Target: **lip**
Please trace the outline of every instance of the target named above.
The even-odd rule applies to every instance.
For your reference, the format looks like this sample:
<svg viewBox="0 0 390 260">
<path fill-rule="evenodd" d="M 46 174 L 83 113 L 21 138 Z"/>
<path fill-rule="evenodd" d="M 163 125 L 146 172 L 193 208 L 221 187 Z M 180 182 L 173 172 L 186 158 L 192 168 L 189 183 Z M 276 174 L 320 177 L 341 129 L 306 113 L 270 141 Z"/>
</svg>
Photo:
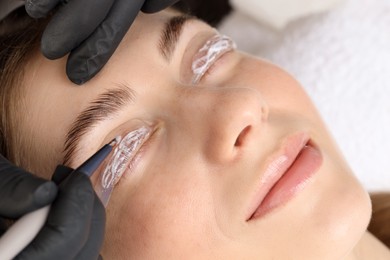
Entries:
<svg viewBox="0 0 390 260">
<path fill-rule="evenodd" d="M 318 148 L 312 142 L 307 133 L 299 133 L 287 138 L 282 144 L 281 148 L 274 154 L 270 156 L 269 163 L 263 173 L 252 197 L 252 203 L 250 204 L 246 220 L 249 221 L 262 217 L 276 208 L 283 205 L 306 187 L 310 180 L 322 164 L 322 156 Z"/>
</svg>

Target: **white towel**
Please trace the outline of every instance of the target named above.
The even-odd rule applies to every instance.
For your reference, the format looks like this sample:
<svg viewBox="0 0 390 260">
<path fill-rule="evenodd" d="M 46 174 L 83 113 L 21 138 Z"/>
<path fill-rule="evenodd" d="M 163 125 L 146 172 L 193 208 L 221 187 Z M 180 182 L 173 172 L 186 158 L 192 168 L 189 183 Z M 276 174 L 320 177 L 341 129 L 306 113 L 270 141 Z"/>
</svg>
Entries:
<svg viewBox="0 0 390 260">
<path fill-rule="evenodd" d="M 326 13 L 320 14 L 315 14 L 291 23 L 283 30 L 278 32 L 267 28 L 243 13 L 235 11 L 225 19 L 219 28 L 221 32 L 229 35 L 236 40 L 238 47 L 251 53 L 270 60 L 283 67 L 292 74 L 300 81 L 314 101 L 327 124 L 355 173 L 368 190 L 390 190 L 390 0 L 349 0 L 340 6 Z"/>
<path fill-rule="evenodd" d="M 271 0 L 229 0 L 234 8 L 243 12 L 249 15 L 253 18 L 270 26 L 276 29 L 282 29 L 290 22 L 298 18 L 306 16 L 315 13 L 319 13 L 333 8 L 345 0 Z"/>
</svg>

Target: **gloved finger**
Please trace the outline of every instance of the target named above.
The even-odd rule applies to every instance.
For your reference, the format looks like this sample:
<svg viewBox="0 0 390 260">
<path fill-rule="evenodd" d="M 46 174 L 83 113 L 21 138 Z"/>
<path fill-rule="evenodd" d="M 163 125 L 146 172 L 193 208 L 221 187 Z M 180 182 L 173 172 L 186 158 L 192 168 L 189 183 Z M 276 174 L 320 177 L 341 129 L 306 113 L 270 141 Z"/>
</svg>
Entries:
<svg viewBox="0 0 390 260">
<path fill-rule="evenodd" d="M 105 211 L 104 207 L 98 198 L 96 197 L 94 201 L 94 206 L 92 214 L 93 218 L 91 222 L 90 234 L 85 246 L 77 256 L 76 259 L 96 259 L 103 260 L 102 256 L 99 255 L 99 250 L 95 250 L 101 247 L 104 240 L 105 222 Z M 74 171 L 74 169 L 63 165 L 58 165 L 52 177 L 53 181 L 58 184 L 60 183 Z"/>
<path fill-rule="evenodd" d="M 61 6 L 56 12 L 45 29 L 42 37 L 41 48 L 42 53 L 49 59 L 56 59 L 62 57 L 78 46 L 83 41 L 92 33 L 105 18 L 114 2 L 114 0 L 73 0 Z"/>
<path fill-rule="evenodd" d="M 116 0 L 106 18 L 89 38 L 78 47 L 72 51 L 68 59 L 66 70 L 68 76 L 71 81 L 77 84 L 83 84 L 98 73 L 112 55 L 137 15 L 145 0 L 132 0 L 130 5 L 129 0 Z"/>
<path fill-rule="evenodd" d="M 99 255 L 100 249 L 103 243 L 105 230 L 105 220 L 106 222 L 105 214 L 105 210 L 103 205 L 96 195 L 94 202 L 94 206 L 93 210 L 91 223 L 89 236 L 86 243 L 82 249 L 76 257 L 76 259 L 99 259 Z"/>
<path fill-rule="evenodd" d="M 44 17 L 56 6 L 62 1 L 60 0 L 25 0 L 25 8 L 28 15 L 33 18 L 40 18 Z"/>
<path fill-rule="evenodd" d="M 74 169 L 63 165 L 57 165 L 57 166 L 52 177 L 52 181 L 53 181 L 58 185 L 67 177 L 74 171 Z"/>
<path fill-rule="evenodd" d="M 35 260 L 54 259 L 59 260 L 64 259 L 73 259 L 84 246 L 89 238 L 91 223 L 93 216 L 96 196 L 89 179 L 86 175 L 77 172 L 73 172 L 60 184 L 58 196 L 52 205 L 45 225 L 32 242 L 18 255 L 16 259 L 28 259 Z"/>
<path fill-rule="evenodd" d="M 153 13 L 158 12 L 174 4 L 180 0 L 146 0 L 141 10 L 145 13 Z"/>
<path fill-rule="evenodd" d="M 54 200 L 57 194 L 57 187 L 54 182 L 49 181 L 39 178 L 24 170 L 11 164 L 7 159 L 0 155 L 0 216 L 8 218 L 17 218 L 27 213 L 49 204 Z"/>
</svg>

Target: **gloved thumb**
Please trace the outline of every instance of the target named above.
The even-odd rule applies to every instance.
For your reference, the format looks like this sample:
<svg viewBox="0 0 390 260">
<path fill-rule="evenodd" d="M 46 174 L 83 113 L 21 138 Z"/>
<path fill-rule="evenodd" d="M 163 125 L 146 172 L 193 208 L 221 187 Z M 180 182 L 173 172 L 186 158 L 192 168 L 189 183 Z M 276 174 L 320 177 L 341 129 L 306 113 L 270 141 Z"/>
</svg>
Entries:
<svg viewBox="0 0 390 260">
<path fill-rule="evenodd" d="M 6 159 L 0 155 L 0 216 L 7 218 L 17 218 L 27 213 L 49 204 L 54 200 L 57 194 L 57 186 L 54 182 L 42 179 L 20 168 L 13 165 Z"/>
</svg>

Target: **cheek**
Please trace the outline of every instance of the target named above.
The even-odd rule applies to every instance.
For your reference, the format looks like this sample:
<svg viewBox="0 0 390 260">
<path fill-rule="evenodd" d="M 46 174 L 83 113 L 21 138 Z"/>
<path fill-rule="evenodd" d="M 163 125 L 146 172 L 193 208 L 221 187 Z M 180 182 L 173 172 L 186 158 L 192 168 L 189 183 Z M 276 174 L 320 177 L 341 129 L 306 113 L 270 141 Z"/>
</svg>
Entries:
<svg viewBox="0 0 390 260">
<path fill-rule="evenodd" d="M 170 257 L 174 254 L 190 254 L 201 251 L 208 251 L 201 249 L 210 246 L 204 243 L 206 237 L 211 237 L 210 233 L 215 224 L 209 222 L 213 219 L 213 211 L 210 205 L 210 195 L 209 186 L 201 176 L 207 175 L 195 168 L 193 163 L 183 162 L 177 162 L 173 168 L 163 164 L 155 163 L 155 167 L 149 169 L 143 173 L 143 177 L 136 187 L 129 187 L 126 182 L 117 187 L 109 205 L 107 220 L 106 239 L 103 252 L 105 253 L 104 257 L 112 258 L 113 256 L 127 258 L 133 256 L 138 259 Z M 173 244 L 176 250 L 171 250 Z"/>
<path fill-rule="evenodd" d="M 316 109 L 311 100 L 301 85 L 287 72 L 275 65 L 261 60 L 250 60 L 250 62 L 245 63 L 241 68 L 241 75 L 240 80 L 245 80 L 246 84 L 254 88 L 259 91 L 270 108 L 271 111 L 287 111 L 290 113 L 294 113 L 303 115 L 317 117 Z"/>
<path fill-rule="evenodd" d="M 301 225 L 297 224 L 295 226 L 305 228 L 296 230 L 296 234 L 300 234 L 299 239 L 296 239 L 294 244 L 295 250 L 305 252 L 309 256 L 321 255 L 326 256 L 330 259 L 335 259 L 348 253 L 357 243 L 366 229 L 370 216 L 370 201 L 367 193 L 353 175 L 349 167 L 335 146 L 324 135 L 321 145 L 323 157 L 323 163 L 312 184 L 308 188 L 303 195 L 298 198 L 291 206 L 290 210 L 291 214 L 287 215 L 291 219 L 304 220 Z M 293 216 L 297 213 L 297 217 Z"/>
<path fill-rule="evenodd" d="M 368 194 L 355 176 L 336 145 L 327 147 L 324 144 L 324 157 L 326 161 L 321 177 L 322 177 L 320 184 L 322 184 L 327 192 L 323 194 L 323 198 L 327 198 L 328 205 L 334 205 L 333 209 L 333 213 L 340 216 L 335 223 L 340 224 L 342 228 L 348 227 L 348 224 L 355 227 L 350 229 L 358 232 L 361 228 L 365 229 L 368 223 L 371 213 L 370 199 Z M 348 231 L 352 236 L 354 232 Z M 345 216 L 349 216 L 346 219 Z"/>
<path fill-rule="evenodd" d="M 347 252 L 353 248 L 366 230 L 371 213 L 370 200 L 368 194 L 353 175 L 349 167 L 339 154 L 334 153 L 330 154 L 324 154 L 325 163 L 320 173 L 319 178 L 316 184 L 312 188 L 323 192 L 317 192 L 317 196 L 312 199 L 317 202 L 313 208 L 314 216 L 313 226 L 318 232 L 324 234 L 321 243 L 327 247 L 333 247 L 335 255 L 340 249 L 340 255 Z"/>
</svg>

